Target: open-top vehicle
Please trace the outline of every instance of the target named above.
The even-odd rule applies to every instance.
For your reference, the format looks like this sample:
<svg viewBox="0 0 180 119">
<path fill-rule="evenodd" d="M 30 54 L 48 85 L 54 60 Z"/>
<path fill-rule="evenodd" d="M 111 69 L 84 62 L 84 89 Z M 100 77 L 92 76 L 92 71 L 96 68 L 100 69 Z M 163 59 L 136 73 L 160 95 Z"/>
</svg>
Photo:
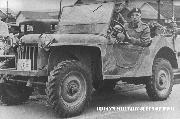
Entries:
<svg viewBox="0 0 180 119">
<path fill-rule="evenodd" d="M 173 73 L 178 71 L 179 65 L 177 52 L 175 52 L 174 41 L 174 35 L 160 34 L 152 38 L 152 44 L 148 47 L 144 47 L 133 45 L 127 42 L 118 42 L 114 35 L 115 30 L 113 25 L 119 25 L 123 27 L 114 16 L 117 10 L 123 3 L 109 2 L 100 3 L 90 4 L 77 4 L 72 6 L 68 6 L 63 8 L 58 28 L 58 32 L 55 34 L 28 34 L 23 36 L 19 41 L 18 47 L 15 50 L 16 64 L 14 68 L 8 68 L 0 70 L 1 77 L 0 94 L 2 102 L 8 105 L 21 103 L 27 100 L 31 94 L 34 87 L 40 87 L 46 90 L 48 101 L 59 115 L 63 117 L 67 117 L 80 114 L 84 109 L 90 100 L 93 88 L 99 91 L 105 91 L 113 89 L 115 86 L 117 81 L 121 80 L 129 83 L 140 84 L 146 84 L 147 92 L 151 100 L 164 100 L 168 98 L 172 90 L 174 80 L 173 77 Z"/>
</svg>

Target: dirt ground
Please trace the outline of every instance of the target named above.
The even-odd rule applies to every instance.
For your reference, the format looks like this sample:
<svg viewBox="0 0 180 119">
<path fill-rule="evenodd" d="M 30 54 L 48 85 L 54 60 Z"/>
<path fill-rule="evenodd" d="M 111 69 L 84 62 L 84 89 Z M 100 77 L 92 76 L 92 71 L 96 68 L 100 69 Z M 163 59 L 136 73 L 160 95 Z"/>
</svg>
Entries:
<svg viewBox="0 0 180 119">
<path fill-rule="evenodd" d="M 165 101 L 160 101 L 156 102 L 150 101 L 147 95 L 145 90 L 144 85 L 140 86 L 129 85 L 123 87 L 123 90 L 118 90 L 118 86 L 116 89 L 115 93 L 111 94 L 101 95 L 94 93 L 93 93 L 92 97 L 92 101 L 89 107 L 87 107 L 83 113 L 79 116 L 71 118 L 74 119 L 118 119 L 151 119 L 180 119 L 180 104 L 179 106 L 180 98 L 180 84 L 175 84 L 177 85 L 174 85 L 172 93 L 169 98 Z M 46 103 L 46 96 L 37 95 L 35 96 L 31 96 L 29 101 L 26 103 L 22 105 L 12 106 L 5 106 L 1 105 L 0 108 L 0 119 L 59 119 L 58 115 L 54 113 L 54 112 Z M 105 111 L 100 111 L 96 109 L 99 107 L 161 107 L 163 106 L 168 107 L 172 107 L 175 109 L 172 111 L 121 111 L 117 110 Z"/>
</svg>

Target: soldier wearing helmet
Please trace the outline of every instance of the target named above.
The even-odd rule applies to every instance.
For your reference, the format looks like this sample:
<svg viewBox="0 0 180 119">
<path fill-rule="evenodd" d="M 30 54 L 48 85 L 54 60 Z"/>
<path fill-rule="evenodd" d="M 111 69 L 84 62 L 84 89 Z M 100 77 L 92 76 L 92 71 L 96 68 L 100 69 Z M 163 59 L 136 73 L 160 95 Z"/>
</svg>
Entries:
<svg viewBox="0 0 180 119">
<path fill-rule="evenodd" d="M 126 34 L 128 41 L 128 42 L 132 43 L 134 45 L 138 45 L 144 47 L 146 47 L 150 45 L 151 43 L 150 34 L 150 30 L 149 26 L 145 23 L 144 24 L 141 20 L 141 10 L 137 8 L 134 8 L 128 13 L 127 17 L 130 18 L 130 22 L 126 24 L 125 23 L 125 28 L 127 35 Z"/>
</svg>

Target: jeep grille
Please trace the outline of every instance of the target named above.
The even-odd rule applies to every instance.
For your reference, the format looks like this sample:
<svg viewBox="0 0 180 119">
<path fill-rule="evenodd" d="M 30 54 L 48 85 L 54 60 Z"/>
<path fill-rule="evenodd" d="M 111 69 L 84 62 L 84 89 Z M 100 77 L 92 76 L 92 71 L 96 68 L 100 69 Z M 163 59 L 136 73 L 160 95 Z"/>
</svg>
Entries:
<svg viewBox="0 0 180 119">
<path fill-rule="evenodd" d="M 31 70 L 37 70 L 37 60 L 38 50 L 38 46 L 36 45 L 26 45 L 28 44 L 20 46 L 18 48 L 18 59 L 31 59 Z"/>
</svg>

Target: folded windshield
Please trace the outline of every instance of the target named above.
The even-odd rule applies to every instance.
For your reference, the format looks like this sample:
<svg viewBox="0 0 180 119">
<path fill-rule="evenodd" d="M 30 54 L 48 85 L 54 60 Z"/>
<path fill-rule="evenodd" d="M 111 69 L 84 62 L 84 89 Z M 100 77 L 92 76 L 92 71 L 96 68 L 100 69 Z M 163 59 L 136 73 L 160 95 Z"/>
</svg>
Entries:
<svg viewBox="0 0 180 119">
<path fill-rule="evenodd" d="M 65 7 L 63 8 L 61 17 L 59 25 L 60 25 L 60 33 L 99 33 L 103 31 L 105 29 L 107 29 L 107 27 L 110 21 L 111 17 L 113 11 L 114 3 L 110 2 L 110 3 L 90 4 L 84 5 L 77 5 L 69 7 Z"/>
<path fill-rule="evenodd" d="M 113 0 L 77 0 L 76 3 L 77 4 L 85 4 L 98 3 L 108 2 L 115 1 Z"/>
<path fill-rule="evenodd" d="M 100 23 L 108 23 L 110 20 L 113 9 L 113 3 L 103 3 L 101 4 L 94 4 L 84 5 L 80 5 L 68 7 L 64 7 L 62 12 L 61 21 L 60 23 L 64 25 L 68 25 L 83 24 Z"/>
</svg>

